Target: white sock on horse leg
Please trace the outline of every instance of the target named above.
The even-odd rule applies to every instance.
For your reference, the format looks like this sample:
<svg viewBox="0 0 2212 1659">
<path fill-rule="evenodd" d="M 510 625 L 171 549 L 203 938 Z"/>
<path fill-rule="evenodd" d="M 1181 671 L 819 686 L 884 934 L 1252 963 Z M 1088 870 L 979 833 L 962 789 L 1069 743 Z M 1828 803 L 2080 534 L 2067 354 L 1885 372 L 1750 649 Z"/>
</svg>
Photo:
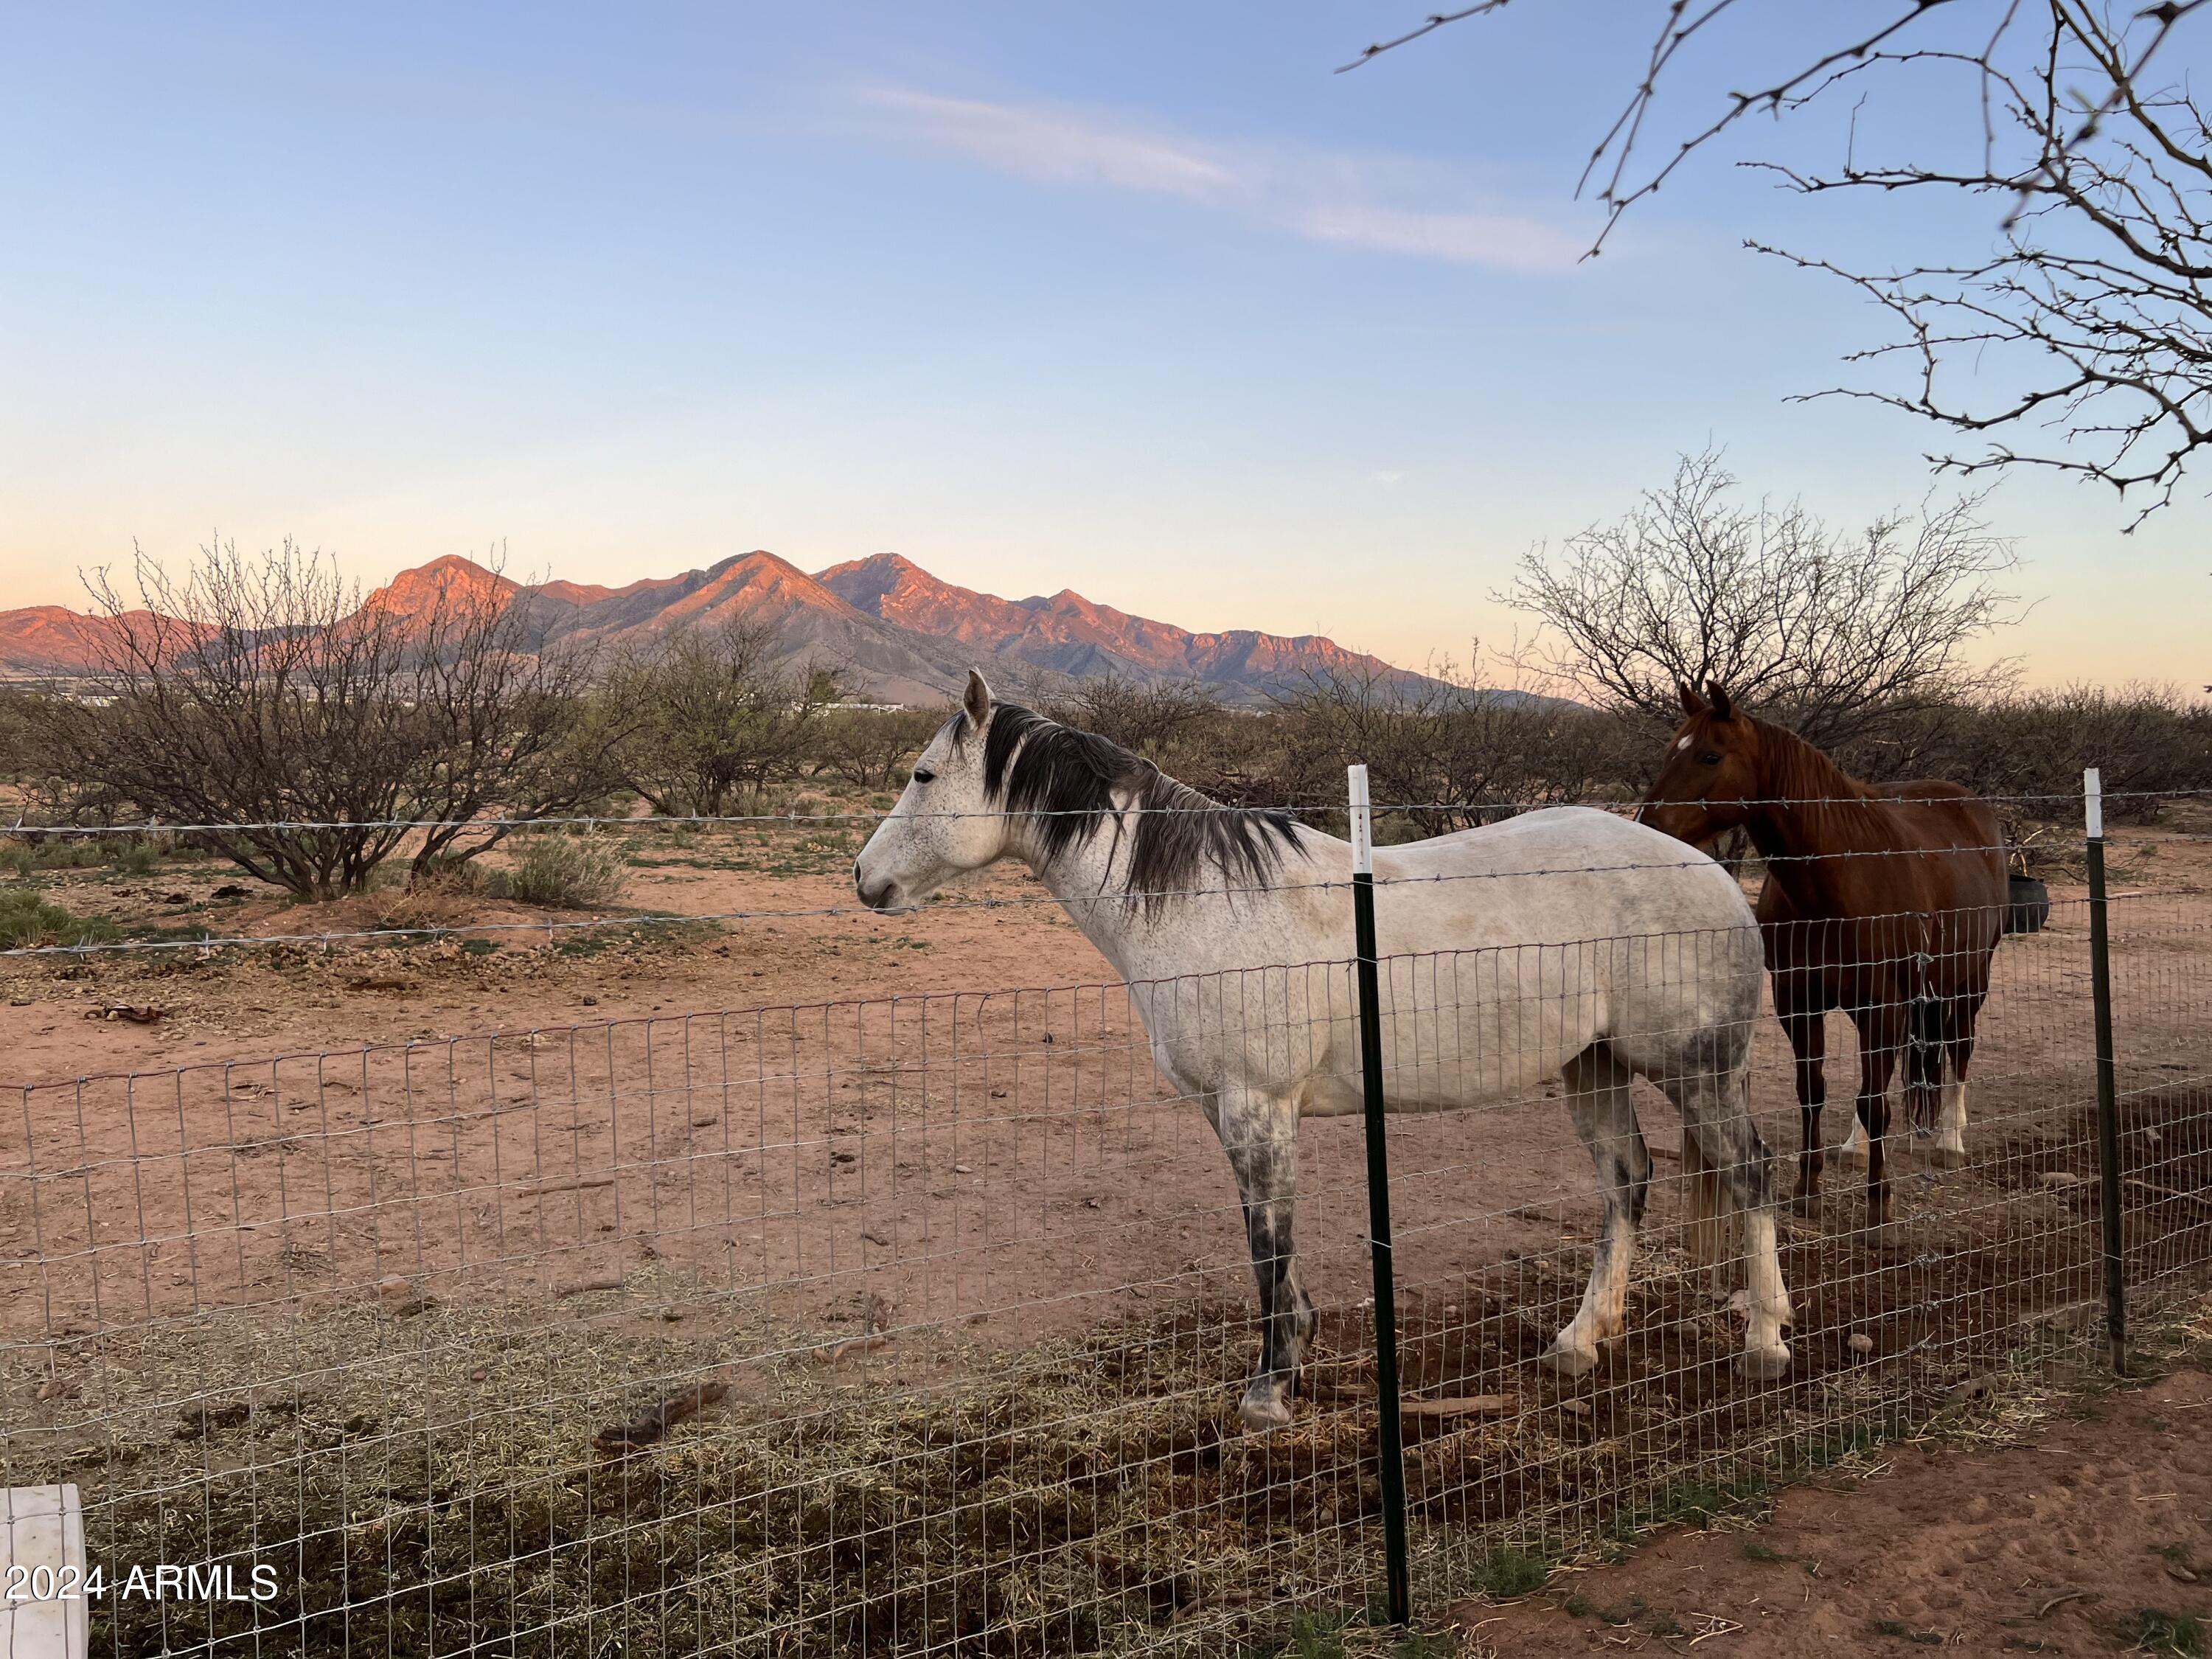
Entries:
<svg viewBox="0 0 2212 1659">
<path fill-rule="evenodd" d="M 1964 1154 L 1964 1131 L 1966 1121 L 1966 1085 L 1963 1080 L 1954 1079 L 1943 1085 L 1942 1103 L 1939 1110 L 1935 1144 L 1937 1151 Z"/>
<path fill-rule="evenodd" d="M 1553 1345 L 1555 1350 L 1572 1350 L 1583 1357 L 1594 1357 L 1599 1341 L 1620 1334 L 1625 1324 L 1625 1299 L 1633 1244 L 1629 1229 L 1608 1216 L 1577 1312 L 1569 1324 L 1559 1331 Z"/>
<path fill-rule="evenodd" d="M 1791 1310 L 1779 1266 L 1775 1220 L 1771 1209 L 1745 1214 L 1743 1226 L 1747 1303 L 1746 1359 L 1756 1375 L 1772 1376 L 1787 1368 L 1790 1356 L 1782 1329 L 1790 1322 Z"/>
</svg>

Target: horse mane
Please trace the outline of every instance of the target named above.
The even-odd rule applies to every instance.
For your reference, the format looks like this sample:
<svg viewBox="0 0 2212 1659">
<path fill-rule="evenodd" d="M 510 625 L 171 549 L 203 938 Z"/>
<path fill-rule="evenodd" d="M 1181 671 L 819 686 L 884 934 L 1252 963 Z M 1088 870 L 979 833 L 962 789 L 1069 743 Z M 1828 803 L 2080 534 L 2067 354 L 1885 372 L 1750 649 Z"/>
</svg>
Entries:
<svg viewBox="0 0 2212 1659">
<path fill-rule="evenodd" d="M 1849 774 L 1822 749 L 1784 726 L 1746 715 L 1738 716 L 1747 720 L 1759 738 L 1762 771 L 1759 788 L 1768 798 L 1777 802 L 1817 808 L 1872 797 L 1870 787 Z"/>
<path fill-rule="evenodd" d="M 1298 827 L 1288 813 L 1274 809 L 1228 807 L 1162 773 L 1154 763 L 1098 735 L 1073 729 L 1019 705 L 1000 703 L 984 736 L 985 793 L 1012 812 L 1037 817 L 1042 862 L 1047 865 L 1096 834 L 1110 816 L 1120 836 L 1121 811 L 1134 815 L 1124 895 L 1151 910 L 1194 884 L 1210 863 L 1231 886 L 1263 886 L 1278 872 L 1287 853 L 1300 847 Z M 951 721 L 956 743 L 972 728 L 964 710 Z"/>
</svg>

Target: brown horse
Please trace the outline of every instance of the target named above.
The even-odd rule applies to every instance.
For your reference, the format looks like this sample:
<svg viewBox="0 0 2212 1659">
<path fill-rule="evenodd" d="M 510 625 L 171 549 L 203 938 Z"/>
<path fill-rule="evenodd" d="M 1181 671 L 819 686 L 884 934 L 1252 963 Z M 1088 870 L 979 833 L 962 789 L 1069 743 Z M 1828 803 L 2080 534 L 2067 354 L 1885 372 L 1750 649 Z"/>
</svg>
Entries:
<svg viewBox="0 0 2212 1659">
<path fill-rule="evenodd" d="M 1804 1208 L 1816 1200 L 1824 1158 L 1820 1122 L 1825 1096 L 1825 1014 L 1841 1007 L 1857 1029 L 1862 1070 L 1856 1110 L 1868 1158 L 1868 1226 L 1879 1227 L 1889 1219 L 1884 1150 L 1889 1081 L 1902 1054 L 1914 1138 L 1932 1137 L 1931 1162 L 1949 1168 L 1964 1160 L 1965 1085 L 1993 955 L 2008 914 L 2008 877 L 2000 827 L 1990 808 L 1947 781 L 1870 785 L 1852 778 L 1819 749 L 1786 730 L 1736 710 L 1722 685 L 1708 683 L 1709 699 L 1682 688 L 1683 721 L 1638 817 L 1695 845 L 1742 826 L 1768 870 L 1757 908 L 1777 1011 L 1794 1051 L 1802 1133 L 1796 1196 Z"/>
</svg>

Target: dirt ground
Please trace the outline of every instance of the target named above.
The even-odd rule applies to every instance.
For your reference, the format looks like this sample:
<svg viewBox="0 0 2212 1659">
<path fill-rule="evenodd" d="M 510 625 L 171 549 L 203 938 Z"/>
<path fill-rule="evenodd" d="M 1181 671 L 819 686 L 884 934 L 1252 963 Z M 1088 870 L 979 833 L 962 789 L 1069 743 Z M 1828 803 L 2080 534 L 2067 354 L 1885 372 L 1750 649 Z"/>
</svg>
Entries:
<svg viewBox="0 0 2212 1659">
<path fill-rule="evenodd" d="M 2083 1397 L 2023 1443 L 1990 1448 L 1939 1441 L 1893 1443 L 1871 1479 L 1810 1482 L 1786 1490 L 1764 1524 L 1679 1531 L 1652 1542 L 1620 1565 L 1557 1574 L 1541 1593 L 1508 1607 L 1462 1607 L 1455 1614 L 1468 1652 L 1507 1656 L 1646 1652 L 1904 1654 L 1922 1644 L 1985 1654 L 2203 1653 L 2212 1601 L 2212 1376 L 2191 1369 L 2142 1388 Z"/>
<path fill-rule="evenodd" d="M 921 915 L 895 918 L 831 912 L 854 908 L 848 868 L 861 832 L 839 829 L 805 836 L 799 848 L 784 830 L 693 831 L 672 847 L 641 831 L 624 910 L 568 914 L 474 900 L 427 904 L 390 896 L 295 905 L 215 861 L 164 862 L 148 874 L 62 870 L 39 878 L 40 890 L 79 915 L 112 917 L 136 933 L 199 927 L 219 937 L 300 936 L 461 922 L 506 929 L 431 948 L 117 952 L 41 961 L 0 957 L 0 1085 L 237 1059 L 627 1018 L 672 1010 L 733 1009 L 1023 987 L 1092 985 L 1111 979 L 1107 963 L 1033 882 L 1010 866 L 969 877 Z M 2212 840 L 2165 828 L 2115 830 L 2113 893 L 2212 895 Z M 658 928 L 577 929 L 574 924 L 637 912 L 705 916 L 749 911 L 759 919 L 721 922 L 712 934 L 661 939 Z M 2058 930 L 2081 924 L 2082 886 L 2051 871 Z M 2185 902 L 2158 905 L 2154 923 L 2163 931 L 2207 924 L 2212 910 Z M 129 1003 L 161 1008 L 157 1024 L 82 1021 L 105 1006 Z M 1850 1038 L 1839 1025 L 1829 1051 L 1847 1066 Z"/>
<path fill-rule="evenodd" d="M 1018 1332 L 1072 1332 L 1140 1303 L 1231 1292 L 1249 1281 L 1234 1190 L 1210 1130 L 1152 1072 L 1141 1029 L 1095 950 L 1024 876 L 992 871 L 914 917 L 820 913 L 849 909 L 849 836 L 704 834 L 639 854 L 629 903 L 678 915 L 783 911 L 696 928 L 507 932 L 423 945 L 167 951 L 0 963 L 0 1070 L 22 1085 L 18 1151 L 0 1164 L 40 1171 L 44 1210 L 30 1216 L 20 1183 L 0 1184 L 0 1260 L 66 1263 L 0 1292 L 0 1329 L 61 1334 L 191 1308 L 366 1296 L 395 1273 L 438 1295 L 553 1288 L 672 1258 L 832 1333 L 886 1307 L 908 1323 L 1024 1311 Z M 2075 1130 L 2066 1115 L 2091 1096 L 2085 907 L 2063 885 L 2048 931 L 2002 946 L 1974 1077 L 1977 1167 L 1943 1173 L 1903 1157 L 1902 1213 L 2008 1209 L 2033 1231 L 2057 1224 L 2065 1195 L 1995 1178 Z M 1392 1159 L 1401 1272 L 1438 1283 L 1506 1256 L 1586 1241 L 1596 1212 L 1587 1158 L 1547 1090 L 1519 1103 L 1392 1124 Z M 2212 846 L 2141 838 L 2118 873 L 2160 895 L 2115 905 L 2124 1063 L 2143 1085 L 2212 1070 L 2200 982 L 2212 941 Z M 166 864 L 147 877 L 67 872 L 49 887 L 79 912 L 187 916 L 221 934 L 292 935 L 437 921 L 574 923 L 574 915 L 371 896 L 325 908 L 214 896 L 236 878 L 213 864 Z M 1363 1145 L 1356 1121 L 1305 1125 L 1300 1243 L 1316 1296 L 1347 1306 L 1364 1295 Z M 1766 1024 L 1755 1047 L 1754 1109 L 1778 1150 L 1798 1140 L 1786 1046 Z M 1832 1021 L 1828 1140 L 1842 1135 L 1854 1067 L 1848 1026 Z M 1833 1167 L 1820 1230 L 1852 1224 L 1855 1170 Z M 1672 1148 L 1671 1111 L 1639 1084 L 1652 1144 Z M 1656 1218 L 1680 1213 L 1672 1164 L 1661 1163 Z"/>
</svg>

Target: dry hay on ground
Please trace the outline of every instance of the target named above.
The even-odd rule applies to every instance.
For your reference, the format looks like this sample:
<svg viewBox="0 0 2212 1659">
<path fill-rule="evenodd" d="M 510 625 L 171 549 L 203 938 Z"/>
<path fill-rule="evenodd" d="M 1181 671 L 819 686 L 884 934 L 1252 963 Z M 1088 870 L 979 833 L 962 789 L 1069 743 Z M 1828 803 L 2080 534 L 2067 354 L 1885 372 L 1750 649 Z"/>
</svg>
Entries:
<svg viewBox="0 0 2212 1659">
<path fill-rule="evenodd" d="M 718 1326 L 729 1306 L 665 1265 L 633 1274 L 620 1292 L 482 1306 L 354 1305 L 283 1323 L 217 1315 L 64 1344 L 41 1403 L 7 1443 L 10 1480 L 74 1479 L 86 1489 L 90 1547 L 112 1572 L 138 1560 L 274 1561 L 283 1589 L 271 1606 L 111 1603 L 118 1653 L 241 1637 L 264 1653 L 632 1652 L 1076 1654 L 1164 1645 L 1266 1653 L 1295 1611 L 1358 1609 L 1380 1580 L 1377 1423 L 1361 1310 L 1326 1314 L 1295 1426 L 1273 1437 L 1237 1433 L 1231 1407 L 1254 1345 L 1246 1309 L 1194 1303 L 1091 1335 L 1007 1352 L 925 1327 L 851 1360 L 826 1364 L 804 1333 Z M 2017 1410 L 2053 1357 L 2078 1346 L 2061 1313 L 2094 1284 L 2094 1219 L 2037 1189 L 1881 1253 L 1848 1232 L 1799 1227 L 1785 1264 L 1800 1296 L 1796 1367 L 1778 1387 L 1733 1375 L 1739 1324 L 1678 1252 L 1656 1239 L 1632 1296 L 1629 1334 L 1591 1376 L 1562 1384 L 1531 1364 L 1578 1293 L 1587 1255 L 1572 1249 L 1506 1261 L 1407 1295 L 1403 1344 L 1409 1393 L 1514 1395 L 1510 1411 L 1423 1426 L 1408 1452 L 1418 1583 L 1431 1605 L 1664 1522 L 1759 1503 L 1774 1484 L 1850 1459 L 1939 1417 Z M 614 1458 L 593 1449 L 597 1432 L 702 1379 L 726 1382 L 727 1399 L 651 1449 Z M 2026 1239 L 2005 1235 L 2011 1203 L 2039 1206 Z M 40 1379 L 20 1367 L 0 1387 L 26 1400 Z M 638 1316 L 641 1306 L 685 1309 L 682 1328 Z"/>
</svg>

